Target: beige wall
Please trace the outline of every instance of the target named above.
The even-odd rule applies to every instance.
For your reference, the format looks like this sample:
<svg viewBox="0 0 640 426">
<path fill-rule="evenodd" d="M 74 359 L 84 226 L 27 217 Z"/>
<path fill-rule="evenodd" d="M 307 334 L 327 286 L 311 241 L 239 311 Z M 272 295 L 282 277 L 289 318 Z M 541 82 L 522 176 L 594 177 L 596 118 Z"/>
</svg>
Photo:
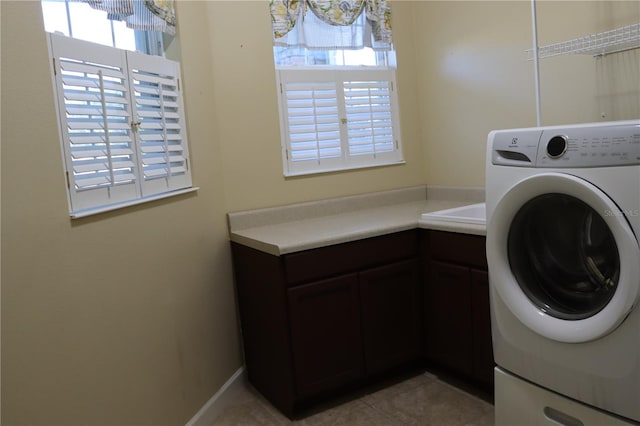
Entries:
<svg viewBox="0 0 640 426">
<path fill-rule="evenodd" d="M 178 1 L 179 38 L 170 48 L 171 54 L 181 57 L 194 180 L 201 189 L 197 193 L 82 220 L 68 219 L 55 112 L 39 2 L 0 1 L 2 66 L 2 424 L 184 424 L 242 364 L 225 219 L 225 212 L 422 184 L 483 186 L 486 135 L 491 129 L 535 125 L 533 68 L 523 51 L 532 45 L 528 1 L 500 2 L 394 1 L 393 6 L 394 35 L 398 58 L 398 84 L 406 165 L 287 179 L 282 176 L 279 126 L 267 1 Z M 638 117 L 637 51 L 601 61 L 589 57 L 565 58 L 543 64 L 543 124 L 568 120 L 595 121 L 603 110 L 609 120 Z M 637 2 L 605 2 L 540 2 L 543 43 L 601 30 L 626 19 L 638 22 Z M 586 18 L 575 21 L 573 7 L 586 11 Z M 579 96 L 573 103 L 560 89 Z"/>
<path fill-rule="evenodd" d="M 421 122 L 423 126 L 421 135 L 425 151 L 424 161 L 429 184 L 443 185 L 484 186 L 485 149 L 487 134 L 491 129 L 535 125 L 535 106 L 533 94 L 533 69 L 526 61 L 523 52 L 530 44 L 529 3 L 524 1 L 504 2 L 477 2 L 417 2 L 414 16 L 416 24 L 420 21 L 423 31 L 416 32 L 417 62 L 423 78 L 419 80 Z"/>
<path fill-rule="evenodd" d="M 542 109 L 542 122 L 547 125 L 615 120 L 636 119 L 640 117 L 640 48 L 632 51 L 596 58 L 589 55 L 572 55 L 556 57 L 542 60 L 540 64 Z M 539 3 L 538 12 L 540 30 L 539 35 L 541 45 L 549 44 L 606 31 L 626 25 L 640 22 L 640 2 L 634 1 L 567 2 L 545 2 Z"/>
<path fill-rule="evenodd" d="M 75 424 L 98 425 L 184 425 L 242 364 L 226 228 L 223 168 L 216 128 L 206 2 L 188 2 L 180 11 L 190 30 L 181 35 L 192 47 L 183 50 L 184 79 L 188 84 L 186 103 L 195 181 L 201 188 L 198 193 L 72 222 L 68 216 L 51 81 L 39 2 L 29 1 L 1 1 L 2 97 L 2 425 Z"/>
<path fill-rule="evenodd" d="M 536 126 L 534 68 L 524 51 L 532 47 L 530 1 L 439 1 L 415 1 L 414 20 L 420 106 L 421 138 L 425 156 L 426 182 L 430 184 L 472 186 L 484 184 L 486 138 L 489 131 L 495 129 Z M 599 59 L 586 55 L 574 55 L 543 59 L 540 64 L 542 125 L 549 125 L 640 118 L 640 49 Z M 584 36 L 640 21 L 640 3 L 625 1 L 537 1 L 539 45 L 550 44 Z"/>
</svg>

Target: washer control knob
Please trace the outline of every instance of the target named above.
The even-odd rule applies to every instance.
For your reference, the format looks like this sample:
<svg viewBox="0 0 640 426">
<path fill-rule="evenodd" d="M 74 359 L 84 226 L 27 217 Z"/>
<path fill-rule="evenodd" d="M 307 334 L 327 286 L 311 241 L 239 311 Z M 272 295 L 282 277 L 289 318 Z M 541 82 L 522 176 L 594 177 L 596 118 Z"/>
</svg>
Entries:
<svg viewBox="0 0 640 426">
<path fill-rule="evenodd" d="M 567 148 L 567 136 L 558 135 L 551 138 L 547 144 L 546 150 L 549 157 L 553 159 L 561 157 L 566 152 Z"/>
</svg>

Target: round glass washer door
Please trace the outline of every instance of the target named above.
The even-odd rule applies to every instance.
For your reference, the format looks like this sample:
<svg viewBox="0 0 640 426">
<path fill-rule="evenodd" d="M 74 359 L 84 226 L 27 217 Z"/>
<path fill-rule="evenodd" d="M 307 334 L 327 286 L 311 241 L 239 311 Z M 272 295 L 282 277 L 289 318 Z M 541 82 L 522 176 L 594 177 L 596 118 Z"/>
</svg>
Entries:
<svg viewBox="0 0 640 426">
<path fill-rule="evenodd" d="M 509 264 L 519 286 L 532 303 L 545 313 L 554 317 L 567 320 L 581 320 L 595 315 L 608 304 L 618 287 L 620 271 L 620 261 L 614 236 L 602 217 L 586 203 L 570 195 L 557 193 L 551 193 L 537 196 L 523 205 L 515 216 L 509 230 L 508 247 Z"/>
<path fill-rule="evenodd" d="M 520 181 L 509 190 L 496 206 L 488 227 L 487 238 L 487 254 L 492 285 L 514 315 L 530 329 L 548 338 L 564 342 L 583 342 L 593 340 L 608 334 L 622 322 L 638 298 L 640 275 L 640 252 L 637 241 L 624 215 L 610 198 L 598 188 L 586 181 L 572 175 L 556 173 L 543 173 Z"/>
</svg>

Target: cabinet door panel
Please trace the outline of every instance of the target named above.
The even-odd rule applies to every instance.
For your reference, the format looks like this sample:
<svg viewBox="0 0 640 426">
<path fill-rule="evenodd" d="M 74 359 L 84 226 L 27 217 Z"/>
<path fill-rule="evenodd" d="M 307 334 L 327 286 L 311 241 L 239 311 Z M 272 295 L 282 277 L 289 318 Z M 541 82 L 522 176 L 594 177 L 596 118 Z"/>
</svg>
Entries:
<svg viewBox="0 0 640 426">
<path fill-rule="evenodd" d="M 482 236 L 457 233 L 440 231 L 429 231 L 430 243 L 429 241 L 431 259 L 485 269 L 487 268 L 486 253 L 486 238 Z"/>
<path fill-rule="evenodd" d="M 427 266 L 427 272 L 425 309 L 426 353 L 428 358 L 440 364 L 447 366 L 460 373 L 468 375 L 472 373 L 471 357 L 472 349 L 470 274 L 469 268 L 435 261 L 430 261 Z"/>
<path fill-rule="evenodd" d="M 488 275 L 487 271 L 476 270 L 471 270 L 471 286 L 473 302 L 473 374 L 474 378 L 488 385 L 493 385 L 493 379 L 494 361 L 492 345 L 490 314 L 489 288 Z"/>
<path fill-rule="evenodd" d="M 365 364 L 367 373 L 375 373 L 417 358 L 419 354 L 421 325 L 420 288 L 418 264 L 414 259 L 380 267 L 360 273 L 360 285 L 362 306 L 363 329 L 365 353 Z"/>
<path fill-rule="evenodd" d="M 353 381 L 363 376 L 364 368 L 357 273 L 343 276 L 289 289 L 288 293 L 291 336 L 297 389 L 300 396 L 312 395 Z"/>
</svg>

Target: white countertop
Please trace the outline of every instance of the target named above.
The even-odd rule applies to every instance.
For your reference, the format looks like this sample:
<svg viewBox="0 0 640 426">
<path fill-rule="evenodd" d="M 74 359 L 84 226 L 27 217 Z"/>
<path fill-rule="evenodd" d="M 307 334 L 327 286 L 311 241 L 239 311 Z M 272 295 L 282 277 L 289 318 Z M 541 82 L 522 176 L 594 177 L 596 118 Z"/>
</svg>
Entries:
<svg viewBox="0 0 640 426">
<path fill-rule="evenodd" d="M 310 218 L 285 220 L 278 223 L 261 223 L 256 226 L 247 226 L 240 229 L 234 229 L 232 214 L 230 214 L 230 237 L 232 241 L 275 255 L 280 255 L 397 232 L 421 227 L 431 229 L 480 235 L 486 235 L 485 225 L 460 223 L 429 221 L 429 223 L 421 223 L 420 216 L 424 213 L 452 208 L 474 203 L 477 200 L 439 200 L 423 199 L 415 201 L 401 202 L 388 205 L 358 208 L 354 210 L 322 215 Z M 306 203 L 307 208 L 313 203 Z"/>
</svg>

